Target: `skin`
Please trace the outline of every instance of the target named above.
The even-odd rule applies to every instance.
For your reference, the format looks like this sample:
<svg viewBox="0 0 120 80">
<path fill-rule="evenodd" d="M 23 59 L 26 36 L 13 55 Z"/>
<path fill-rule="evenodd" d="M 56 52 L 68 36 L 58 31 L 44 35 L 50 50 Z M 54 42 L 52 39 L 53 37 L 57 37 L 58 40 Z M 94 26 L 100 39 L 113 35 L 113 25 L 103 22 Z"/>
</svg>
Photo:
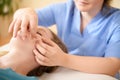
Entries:
<svg viewBox="0 0 120 80">
<path fill-rule="evenodd" d="M 12 32 L 13 30 L 13 37 L 16 37 L 17 35 L 17 33 L 20 29 L 21 31 L 21 36 L 23 40 L 27 37 L 27 34 L 25 34 L 29 31 L 34 38 L 35 36 L 34 35 L 36 34 L 37 30 L 38 18 L 36 13 L 33 9 L 29 8 L 23 8 L 25 9 L 20 9 L 16 11 L 13 17 L 13 21 L 11 23 L 9 27 L 9 32 Z"/>
<path fill-rule="evenodd" d="M 44 38 L 42 43 L 37 43 L 36 45 L 36 49 L 33 50 L 33 53 L 34 51 L 36 61 L 41 65 L 52 66 L 61 66 L 72 69 L 80 71 L 89 73 L 102 74 L 106 74 L 112 76 L 114 76 L 118 71 L 120 67 L 120 60 L 118 58 L 110 57 L 106 58 L 102 57 L 94 57 L 82 56 L 78 56 L 74 55 L 66 54 L 52 41 L 50 39 Z M 74 0 L 75 2 L 76 7 L 81 11 L 81 19 L 80 32 L 82 33 L 86 27 L 95 16 L 99 13 L 102 8 L 104 0 Z M 23 30 L 23 35 L 26 32 L 28 27 L 31 27 L 31 25 L 26 28 L 24 28 L 25 27 L 25 23 L 24 25 L 24 27 L 19 24 L 25 22 L 22 19 L 22 17 L 24 17 L 28 15 L 33 17 L 33 19 L 37 19 L 36 16 L 37 18 L 35 11 L 28 8 L 27 9 L 19 10 L 15 13 L 13 22 L 11 24 L 9 30 L 11 33 L 12 29 L 15 36 L 17 35 L 15 33 L 20 29 L 16 27 L 13 27 L 19 25 L 21 26 L 19 27 Z M 32 20 L 27 17 L 27 21 L 26 24 L 28 24 L 30 22 L 35 24 L 38 22 L 29 21 Z M 16 18 L 20 15 L 17 13 L 23 12 L 24 10 L 28 12 L 22 14 L 20 18 Z M 35 27 L 34 26 L 33 31 L 35 31 Z M 22 35 L 23 38 L 26 36 Z M 32 33 L 31 33 L 32 35 L 34 34 Z M 38 53 L 40 52 L 41 54 Z M 31 12 L 32 10 L 32 14 Z"/>
<path fill-rule="evenodd" d="M 10 51 L 5 55 L 1 57 L 0 58 L 0 68 L 11 68 L 16 72 L 23 75 L 26 75 L 28 72 L 37 67 L 40 66 L 36 61 L 32 50 L 35 48 L 35 44 L 39 38 L 39 42 L 40 44 L 40 40 L 43 38 L 39 36 L 41 35 L 36 34 L 36 38 L 32 38 L 30 34 L 31 33 L 27 33 L 27 35 L 28 37 L 24 40 L 21 39 L 21 32 L 19 31 L 17 35 L 18 35 L 18 36 L 14 38 L 15 37 L 12 37 L 9 44 L 10 44 Z M 40 28 L 39 30 L 40 30 L 39 32 L 42 36 L 47 38 L 50 39 L 52 38 L 52 34 L 51 33 L 48 29 L 44 28 Z"/>
</svg>

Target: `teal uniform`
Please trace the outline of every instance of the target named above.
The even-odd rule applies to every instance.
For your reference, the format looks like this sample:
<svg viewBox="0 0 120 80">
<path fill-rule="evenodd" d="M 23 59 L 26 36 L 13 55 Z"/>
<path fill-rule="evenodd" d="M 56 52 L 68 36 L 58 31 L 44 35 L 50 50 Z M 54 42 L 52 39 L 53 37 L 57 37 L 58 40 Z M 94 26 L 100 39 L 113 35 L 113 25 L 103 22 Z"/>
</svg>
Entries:
<svg viewBox="0 0 120 80">
<path fill-rule="evenodd" d="M 5 68 L 7 69 L 0 69 L 0 80 L 38 80 L 38 78 L 36 77 L 31 77 L 25 76 L 18 74 L 10 68 Z"/>
</svg>

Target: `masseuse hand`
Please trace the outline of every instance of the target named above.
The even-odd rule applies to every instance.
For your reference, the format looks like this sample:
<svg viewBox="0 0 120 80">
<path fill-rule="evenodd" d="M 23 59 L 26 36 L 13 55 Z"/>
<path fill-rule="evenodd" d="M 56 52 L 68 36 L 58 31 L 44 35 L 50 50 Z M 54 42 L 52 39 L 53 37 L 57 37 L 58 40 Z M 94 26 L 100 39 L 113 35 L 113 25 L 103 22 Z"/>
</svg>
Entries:
<svg viewBox="0 0 120 80">
<path fill-rule="evenodd" d="M 59 46 L 49 39 L 43 38 L 41 38 L 43 39 L 36 44 L 36 49 L 32 51 L 34 52 L 36 61 L 41 65 L 48 66 L 62 66 L 63 64 L 63 62 L 67 61 L 65 60 L 66 58 L 65 59 L 66 55 L 59 47 Z"/>
<path fill-rule="evenodd" d="M 35 35 L 36 31 L 37 31 L 38 19 L 36 12 L 32 9 L 28 8 L 22 8 L 24 9 L 20 9 L 16 11 L 13 17 L 13 21 L 11 23 L 9 28 L 9 32 L 12 32 L 13 30 L 13 37 L 16 37 L 17 35 L 17 33 L 20 29 L 21 31 L 23 40 L 24 39 L 27 37 L 27 31 L 28 31 L 32 34 L 30 35 Z"/>
</svg>

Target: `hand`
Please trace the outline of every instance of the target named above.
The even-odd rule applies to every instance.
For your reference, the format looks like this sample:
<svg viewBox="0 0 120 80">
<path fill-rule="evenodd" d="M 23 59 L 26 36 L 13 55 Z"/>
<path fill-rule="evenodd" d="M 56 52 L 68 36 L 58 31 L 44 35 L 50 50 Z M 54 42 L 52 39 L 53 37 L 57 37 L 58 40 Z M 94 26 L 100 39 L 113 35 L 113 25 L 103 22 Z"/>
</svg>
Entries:
<svg viewBox="0 0 120 80">
<path fill-rule="evenodd" d="M 48 66 L 62 66 L 63 64 L 66 60 L 64 59 L 66 59 L 66 55 L 59 47 L 59 46 L 49 39 L 43 38 L 42 36 L 42 40 L 37 43 L 36 45 L 36 49 L 33 50 L 33 53 L 34 51 L 36 61 L 41 65 Z"/>
<path fill-rule="evenodd" d="M 30 32 L 32 36 L 34 36 L 37 30 L 38 21 L 38 17 L 36 13 L 33 9 L 27 8 L 22 8 L 24 9 L 20 9 L 16 11 L 14 15 L 13 20 L 10 25 L 9 30 L 9 32 L 12 32 L 13 30 L 13 37 L 16 37 L 17 35 L 17 33 L 20 29 L 21 31 L 23 40 L 26 36 L 27 38 L 27 32 Z"/>
</svg>

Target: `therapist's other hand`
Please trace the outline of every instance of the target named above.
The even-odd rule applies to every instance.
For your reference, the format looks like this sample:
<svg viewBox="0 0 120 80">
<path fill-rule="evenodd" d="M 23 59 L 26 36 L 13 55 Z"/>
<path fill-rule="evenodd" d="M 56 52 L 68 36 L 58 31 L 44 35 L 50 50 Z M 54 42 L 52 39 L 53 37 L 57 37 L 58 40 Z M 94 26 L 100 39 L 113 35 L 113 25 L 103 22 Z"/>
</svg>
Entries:
<svg viewBox="0 0 120 80">
<path fill-rule="evenodd" d="M 9 27 L 9 32 L 12 32 L 13 30 L 13 37 L 16 37 L 17 35 L 17 33 L 20 29 L 21 31 L 23 40 L 24 39 L 27 37 L 27 31 L 31 33 L 32 37 L 33 36 L 36 34 L 38 22 L 38 17 L 36 13 L 33 9 L 29 8 L 22 8 L 24 9 L 20 9 L 16 11 L 13 17 L 13 21 L 11 23 Z"/>
<path fill-rule="evenodd" d="M 48 66 L 62 66 L 63 64 L 66 60 L 65 61 L 66 57 L 66 53 L 65 53 L 60 49 L 58 45 L 49 39 L 43 38 L 42 37 L 42 41 L 39 41 L 36 45 L 36 49 L 33 50 L 33 53 L 34 51 L 36 61 L 41 65 Z"/>
</svg>

